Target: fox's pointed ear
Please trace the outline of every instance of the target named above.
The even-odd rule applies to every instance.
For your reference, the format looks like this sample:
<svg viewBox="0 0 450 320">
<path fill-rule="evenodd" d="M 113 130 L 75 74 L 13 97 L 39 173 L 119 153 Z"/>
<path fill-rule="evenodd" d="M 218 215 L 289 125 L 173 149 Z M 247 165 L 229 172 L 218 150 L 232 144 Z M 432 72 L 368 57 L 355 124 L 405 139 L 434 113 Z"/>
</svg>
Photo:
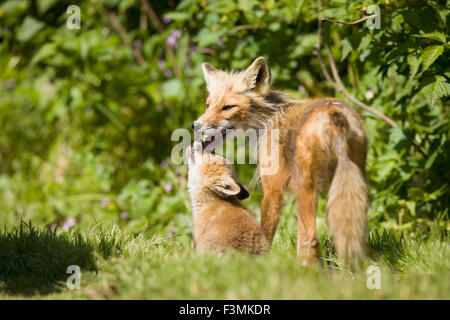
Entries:
<svg viewBox="0 0 450 320">
<path fill-rule="evenodd" d="M 231 196 L 235 196 L 240 200 L 242 200 L 248 198 L 249 194 L 245 188 L 239 183 L 234 180 L 234 179 L 230 177 L 226 177 L 224 178 L 222 177 L 221 179 L 212 185 L 213 190 L 221 196 L 225 196 L 226 197 Z"/>
<path fill-rule="evenodd" d="M 212 66 L 211 64 L 207 63 L 203 63 L 202 66 L 203 71 L 205 80 L 207 85 L 207 89 L 209 90 L 211 86 L 211 84 L 215 75 L 219 70 Z"/>
<path fill-rule="evenodd" d="M 244 72 L 244 83 L 248 91 L 249 90 L 254 90 L 259 91 L 262 95 L 267 95 L 269 91 L 270 85 L 271 74 L 266 59 L 263 57 L 257 57 L 253 62 Z"/>
</svg>

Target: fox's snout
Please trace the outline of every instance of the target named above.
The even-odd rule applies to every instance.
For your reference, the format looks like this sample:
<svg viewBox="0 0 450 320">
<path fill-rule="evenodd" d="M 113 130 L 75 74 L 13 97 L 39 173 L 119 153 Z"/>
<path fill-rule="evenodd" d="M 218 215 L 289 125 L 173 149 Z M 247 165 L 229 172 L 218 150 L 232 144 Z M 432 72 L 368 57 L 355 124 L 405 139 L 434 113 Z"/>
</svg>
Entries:
<svg viewBox="0 0 450 320">
<path fill-rule="evenodd" d="M 227 123 L 228 123 L 226 119 L 223 119 L 219 117 L 217 117 L 218 119 L 211 120 L 211 119 L 206 118 L 202 116 L 197 119 L 197 120 L 193 122 L 192 127 L 194 133 L 199 133 L 203 134 L 207 132 L 213 131 L 221 128 L 226 127 Z"/>
</svg>

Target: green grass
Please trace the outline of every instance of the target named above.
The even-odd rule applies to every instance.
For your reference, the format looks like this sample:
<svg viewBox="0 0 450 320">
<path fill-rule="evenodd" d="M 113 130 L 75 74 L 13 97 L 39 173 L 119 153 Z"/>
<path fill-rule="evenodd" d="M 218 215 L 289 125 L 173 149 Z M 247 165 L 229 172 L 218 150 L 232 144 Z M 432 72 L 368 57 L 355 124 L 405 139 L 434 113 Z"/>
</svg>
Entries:
<svg viewBox="0 0 450 320">
<path fill-rule="evenodd" d="M 370 236 L 370 259 L 366 265 L 375 264 L 381 268 L 381 288 L 377 290 L 367 289 L 365 268 L 355 273 L 339 265 L 334 256 L 330 239 L 321 235 L 322 264 L 308 268 L 300 267 L 295 258 L 295 234 L 282 224 L 279 229 L 271 252 L 267 255 L 253 258 L 229 251 L 218 258 L 214 256 L 195 253 L 190 234 L 177 234 L 172 237 L 163 237 L 148 233 L 136 234 L 122 232 L 118 227 L 99 224 L 89 228 L 68 232 L 61 230 L 56 232 L 24 224 L 17 229 L 0 232 L 0 299 L 30 298 L 35 299 L 423 299 L 450 299 L 450 273 L 449 243 L 447 237 L 430 234 L 426 237 L 417 235 L 412 238 L 402 237 L 392 232 L 372 232 Z M 79 265 L 82 269 L 81 290 L 68 290 L 64 284 L 67 278 L 66 267 L 73 264 Z"/>
</svg>

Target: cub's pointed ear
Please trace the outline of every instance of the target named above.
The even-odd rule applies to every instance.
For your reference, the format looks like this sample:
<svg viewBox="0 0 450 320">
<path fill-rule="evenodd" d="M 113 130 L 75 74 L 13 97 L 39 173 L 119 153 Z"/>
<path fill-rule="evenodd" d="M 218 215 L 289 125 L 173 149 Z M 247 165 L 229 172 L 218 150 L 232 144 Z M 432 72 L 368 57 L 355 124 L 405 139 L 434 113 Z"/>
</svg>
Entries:
<svg viewBox="0 0 450 320">
<path fill-rule="evenodd" d="M 269 91 L 270 85 L 271 74 L 266 59 L 263 57 L 257 57 L 253 62 L 244 72 L 244 83 L 248 91 L 249 90 L 254 90 L 259 91 L 262 95 L 267 95 Z"/>
<path fill-rule="evenodd" d="M 237 195 L 237 197 L 239 200 L 243 200 L 248 198 L 249 196 L 249 194 L 247 190 L 239 183 L 238 184 L 240 187 L 240 191 Z"/>
<path fill-rule="evenodd" d="M 207 63 L 203 63 L 202 66 L 205 82 L 206 80 L 207 89 L 210 90 L 211 84 L 215 76 L 218 72 L 219 70 L 212 66 L 211 64 Z"/>
<path fill-rule="evenodd" d="M 231 177 L 222 177 L 215 183 L 213 183 L 212 188 L 215 192 L 221 196 L 227 197 L 230 196 L 236 196 L 239 200 L 246 199 L 249 195 L 245 188 Z"/>
</svg>

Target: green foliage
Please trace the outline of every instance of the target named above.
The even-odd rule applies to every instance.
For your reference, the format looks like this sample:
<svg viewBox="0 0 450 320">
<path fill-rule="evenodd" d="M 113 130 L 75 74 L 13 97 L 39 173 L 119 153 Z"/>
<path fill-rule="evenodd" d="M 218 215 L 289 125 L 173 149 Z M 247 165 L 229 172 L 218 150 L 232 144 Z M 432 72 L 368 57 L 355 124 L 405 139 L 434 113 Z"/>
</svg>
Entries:
<svg viewBox="0 0 450 320">
<path fill-rule="evenodd" d="M 175 226 L 186 232 L 191 231 L 190 208 L 185 184 L 186 169 L 167 162 L 174 143 L 170 141 L 172 130 L 187 127 L 203 112 L 206 93 L 200 63 L 207 61 L 220 68 L 240 69 L 245 67 L 262 54 L 269 60 L 274 85 L 300 98 L 335 94 L 331 85 L 324 80 L 314 49 L 317 41 L 317 5 L 315 1 L 274 0 L 187 0 L 179 2 L 156 2 L 152 5 L 163 26 L 163 30 L 148 17 L 139 0 L 78 1 L 81 11 L 81 30 L 71 30 L 66 27 L 68 1 L 7 0 L 0 4 L 0 200 L 0 223 L 18 225 L 21 217 L 41 223 L 62 225 L 70 215 L 82 226 L 93 225 L 102 220 L 111 221 L 134 232 L 148 231 L 165 233 Z M 402 1 L 376 1 L 381 10 L 381 29 L 368 29 L 365 23 L 352 26 L 323 22 L 324 40 L 331 46 L 344 84 L 354 96 L 387 115 L 399 125 L 391 129 L 385 122 L 360 109 L 371 141 L 367 168 L 372 197 L 370 220 L 372 229 L 393 228 L 408 232 L 437 226 L 446 233 L 448 229 L 449 183 L 450 162 L 448 157 L 450 124 L 448 104 L 450 71 L 448 50 L 449 4 L 446 0 Z M 373 2 L 332 0 L 323 4 L 320 16 L 347 21 L 352 21 L 362 17 L 361 9 Z M 254 167 L 244 166 L 238 168 L 242 183 L 249 183 Z M 256 213 L 261 202 L 258 189 L 246 204 Z M 284 211 L 291 219 L 295 214 L 295 205 L 291 205 Z M 125 34 L 111 21 L 111 14 L 117 18 Z M 145 63 L 139 62 L 137 52 L 143 56 Z"/>
</svg>

